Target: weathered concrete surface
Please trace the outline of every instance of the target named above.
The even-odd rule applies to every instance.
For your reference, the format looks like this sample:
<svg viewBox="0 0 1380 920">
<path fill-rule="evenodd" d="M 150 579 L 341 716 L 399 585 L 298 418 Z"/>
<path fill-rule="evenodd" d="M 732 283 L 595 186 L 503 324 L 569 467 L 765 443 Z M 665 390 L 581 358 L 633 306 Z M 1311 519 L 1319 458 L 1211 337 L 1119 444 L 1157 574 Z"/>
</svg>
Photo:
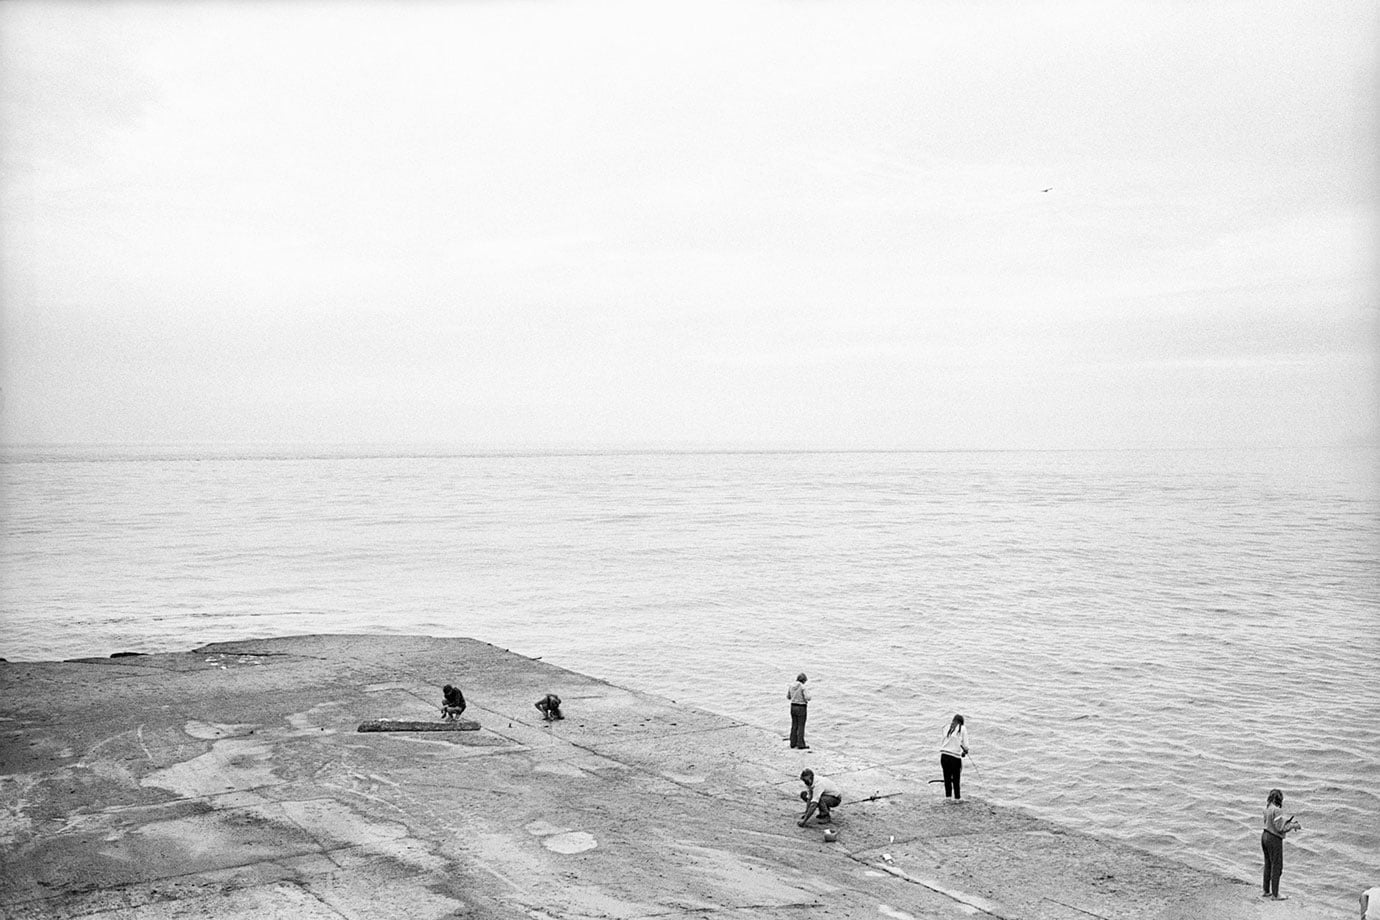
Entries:
<svg viewBox="0 0 1380 920">
<path fill-rule="evenodd" d="M 427 721 L 407 720 L 403 721 L 393 720 L 371 720 L 360 724 L 356 730 L 360 732 L 376 732 L 399 731 L 421 732 L 476 731 L 480 728 L 479 723 L 468 720 L 445 720 Z"/>
<path fill-rule="evenodd" d="M 931 789 L 908 787 L 880 768 L 837 751 L 791 751 L 780 737 L 667 700 L 626 690 L 468 639 L 318 636 L 218 644 L 182 654 L 0 665 L 1 910 L 6 917 L 181 918 L 186 917 L 383 918 L 663 918 L 720 916 L 874 918 L 1276 918 L 1314 915 L 1298 902 L 1264 903 L 1253 888 L 980 803 L 946 807 Z M 838 809 L 839 842 L 825 843 L 819 828 L 798 829 L 797 773 L 806 765 L 835 777 L 854 796 L 903 794 Z M 435 719 L 442 683 L 463 687 L 479 732 L 360 734 L 355 728 L 367 719 Z M 560 692 L 567 719 L 547 724 L 532 704 L 546 691 Z"/>
</svg>

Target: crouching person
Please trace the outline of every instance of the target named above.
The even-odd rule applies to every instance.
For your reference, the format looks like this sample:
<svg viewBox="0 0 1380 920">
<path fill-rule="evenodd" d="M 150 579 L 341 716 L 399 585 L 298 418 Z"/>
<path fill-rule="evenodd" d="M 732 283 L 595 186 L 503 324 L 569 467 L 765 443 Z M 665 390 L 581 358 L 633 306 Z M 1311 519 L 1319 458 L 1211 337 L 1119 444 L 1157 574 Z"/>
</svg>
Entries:
<svg viewBox="0 0 1380 920">
<path fill-rule="evenodd" d="M 812 770 L 806 769 L 800 774 L 800 778 L 807 788 L 800 793 L 801 799 L 807 803 L 806 811 L 798 822 L 798 826 L 805 827 L 811 818 L 817 814 L 817 824 L 831 824 L 831 810 L 842 804 L 842 794 L 840 789 L 825 777 L 817 777 Z"/>
<path fill-rule="evenodd" d="M 534 706 L 543 713 L 543 717 L 547 721 L 563 720 L 564 718 L 560 708 L 561 702 L 560 697 L 553 693 L 548 693 L 540 700 Z"/>
<path fill-rule="evenodd" d="M 458 687 L 447 684 L 442 688 L 443 700 L 441 707 L 442 720 L 447 721 L 457 721 L 467 707 L 463 694 Z"/>
</svg>

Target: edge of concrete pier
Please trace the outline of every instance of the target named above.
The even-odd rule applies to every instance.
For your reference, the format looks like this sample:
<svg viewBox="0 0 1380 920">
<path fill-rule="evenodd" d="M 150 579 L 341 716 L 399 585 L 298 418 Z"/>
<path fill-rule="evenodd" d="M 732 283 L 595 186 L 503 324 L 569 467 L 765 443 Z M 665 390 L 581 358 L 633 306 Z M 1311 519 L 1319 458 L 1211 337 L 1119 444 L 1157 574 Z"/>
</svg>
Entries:
<svg viewBox="0 0 1380 920">
<path fill-rule="evenodd" d="M 710 917 L 993 918 L 1038 920 L 1341 917 L 1320 904 L 1263 901 L 1254 886 L 976 800 L 958 806 L 844 750 L 793 751 L 774 733 L 656 695 L 636 692 L 471 639 L 406 636 L 320 635 L 218 643 L 182 653 L 0 664 L 0 776 L 6 807 L 0 814 L 0 912 L 11 918 L 408 918 L 706 918 Z M 836 842 L 826 842 L 821 827 L 799 828 L 799 771 L 807 766 L 838 781 L 849 795 L 835 816 Z M 358 733 L 366 720 L 437 720 L 442 683 L 462 686 L 478 731 Z M 547 723 L 533 703 L 550 690 L 562 696 L 566 719 Z"/>
</svg>

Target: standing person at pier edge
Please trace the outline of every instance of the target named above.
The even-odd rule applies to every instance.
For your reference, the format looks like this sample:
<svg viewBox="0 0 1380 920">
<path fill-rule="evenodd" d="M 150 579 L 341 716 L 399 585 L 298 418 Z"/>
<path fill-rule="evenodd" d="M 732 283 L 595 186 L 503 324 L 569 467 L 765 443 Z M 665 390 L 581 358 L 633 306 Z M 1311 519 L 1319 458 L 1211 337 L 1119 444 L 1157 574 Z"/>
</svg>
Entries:
<svg viewBox="0 0 1380 920">
<path fill-rule="evenodd" d="M 964 716 L 955 714 L 943 738 L 940 749 L 940 760 L 945 791 L 946 801 L 951 799 L 957 803 L 962 803 L 960 784 L 962 768 L 962 758 L 969 754 Z"/>
<path fill-rule="evenodd" d="M 1301 825 L 1291 816 L 1286 819 L 1283 814 L 1283 795 L 1280 789 L 1271 789 L 1267 796 L 1261 842 L 1264 858 L 1263 881 L 1263 896 L 1275 900 L 1284 900 L 1279 894 L 1279 884 L 1283 866 L 1283 844 L 1285 835 L 1291 831 L 1301 829 Z"/>
<path fill-rule="evenodd" d="M 791 724 L 790 737 L 790 747 L 794 749 L 808 749 L 805 739 L 805 728 L 807 717 L 807 709 L 810 698 L 810 694 L 805 685 L 807 678 L 806 674 L 802 672 L 798 676 L 795 683 L 789 687 L 786 695 L 790 703 Z"/>
</svg>

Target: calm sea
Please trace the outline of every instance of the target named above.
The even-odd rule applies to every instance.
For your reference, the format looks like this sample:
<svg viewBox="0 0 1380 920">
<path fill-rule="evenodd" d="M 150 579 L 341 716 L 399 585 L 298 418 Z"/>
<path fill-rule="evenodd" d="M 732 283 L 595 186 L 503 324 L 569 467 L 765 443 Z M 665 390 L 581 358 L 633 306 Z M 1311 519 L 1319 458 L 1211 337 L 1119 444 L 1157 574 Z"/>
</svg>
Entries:
<svg viewBox="0 0 1380 920">
<path fill-rule="evenodd" d="M 319 632 L 387 632 L 469 636 L 786 733 L 785 686 L 804 669 L 816 696 L 808 731 L 811 742 L 872 757 L 919 781 L 937 776 L 937 736 L 955 711 L 968 717 L 974 758 L 964 777 L 967 793 L 1257 882 L 1259 822 L 1267 789 L 1280 786 L 1306 829 L 1290 841 L 1284 888 L 1340 915 L 1353 913 L 1357 892 L 1380 881 L 1380 509 L 1375 451 L 890 453 L 725 453 L 389 456 L 385 454 L 11 450 L 4 463 L 1 655 L 15 661 L 186 649 L 215 640 Z"/>
</svg>

